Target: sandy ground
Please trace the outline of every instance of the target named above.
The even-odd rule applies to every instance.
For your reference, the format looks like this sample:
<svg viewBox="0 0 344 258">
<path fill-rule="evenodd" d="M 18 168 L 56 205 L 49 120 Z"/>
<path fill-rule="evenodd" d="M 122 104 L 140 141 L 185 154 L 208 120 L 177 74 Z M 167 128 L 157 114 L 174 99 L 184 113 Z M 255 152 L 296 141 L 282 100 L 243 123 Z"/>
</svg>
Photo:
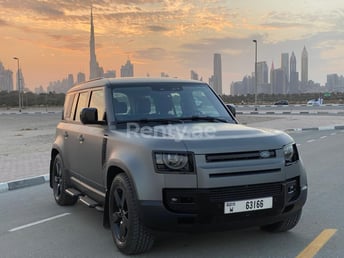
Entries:
<svg viewBox="0 0 344 258">
<path fill-rule="evenodd" d="M 48 113 L 44 110 L 39 111 L 33 110 L 38 113 L 31 114 L 32 111 L 26 111 L 20 114 L 9 113 L 5 114 L 0 113 L 0 183 L 34 176 L 45 175 L 49 173 L 50 152 L 55 136 L 55 129 L 61 117 L 61 109 L 55 109 L 53 114 L 53 110 L 48 110 Z M 340 124 L 344 125 L 344 116 L 329 116 L 325 117 L 307 116 L 297 116 L 243 115 L 239 115 L 238 119 L 240 123 L 258 127 L 281 129 L 321 126 Z"/>
<path fill-rule="evenodd" d="M 18 155 L 19 154 L 35 152 L 45 152 L 49 151 L 54 140 L 55 134 L 55 128 L 61 117 L 61 114 L 49 113 L 43 113 L 41 114 L 12 114 L 0 115 L 0 156 Z M 249 124 L 269 121 L 282 118 L 278 117 L 250 116 L 242 116 L 238 118 L 242 124 Z"/>
</svg>

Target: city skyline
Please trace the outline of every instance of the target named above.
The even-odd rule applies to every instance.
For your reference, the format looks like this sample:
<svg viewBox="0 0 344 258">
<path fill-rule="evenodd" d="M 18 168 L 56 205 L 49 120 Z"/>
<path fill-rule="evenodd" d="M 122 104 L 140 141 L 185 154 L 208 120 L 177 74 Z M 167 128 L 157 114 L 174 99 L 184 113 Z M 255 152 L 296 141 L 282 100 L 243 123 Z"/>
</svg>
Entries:
<svg viewBox="0 0 344 258">
<path fill-rule="evenodd" d="M 344 32 L 342 28 L 344 3 L 340 1 L 290 1 L 282 4 L 277 1 L 264 1 L 260 3 L 245 1 L 232 3 L 228 1 L 138 1 L 101 1 L 92 1 L 96 40 L 97 60 L 105 70 L 118 70 L 129 58 L 135 67 L 135 76 L 145 77 L 148 73 L 154 78 L 164 72 L 174 77 L 190 78 L 190 70 L 195 70 L 206 82 L 213 72 L 213 53 L 221 53 L 222 61 L 222 84 L 224 93 L 229 93 L 230 83 L 239 80 L 247 74 L 254 72 L 254 46 L 251 39 L 256 39 L 258 43 L 258 61 L 274 62 L 276 67 L 280 66 L 280 53 L 294 53 L 298 60 L 296 69 L 301 72 L 301 50 L 306 44 L 308 53 L 308 79 L 325 84 L 327 74 L 344 74 L 344 52 L 341 45 Z M 20 57 L 22 70 L 27 86 L 32 90 L 41 85 L 46 86 L 49 82 L 64 78 L 68 73 L 76 74 L 81 71 L 89 76 L 90 4 L 84 1 L 30 1 L 21 2 L 0 0 L 0 19 L 1 37 L 0 46 L 3 51 L 0 60 L 6 68 L 15 72 L 17 68 L 12 56 Z"/>
</svg>

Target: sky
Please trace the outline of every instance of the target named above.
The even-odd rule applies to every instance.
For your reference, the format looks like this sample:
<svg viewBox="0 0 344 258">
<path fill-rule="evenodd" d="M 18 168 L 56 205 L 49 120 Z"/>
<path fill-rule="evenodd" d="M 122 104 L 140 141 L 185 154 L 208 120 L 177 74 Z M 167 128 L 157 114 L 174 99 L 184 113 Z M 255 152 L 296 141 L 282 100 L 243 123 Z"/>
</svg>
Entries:
<svg viewBox="0 0 344 258">
<path fill-rule="evenodd" d="M 45 88 L 50 81 L 58 81 L 73 73 L 75 79 L 78 72 L 82 72 L 89 76 L 90 9 L 92 4 L 95 30 L 96 52 L 98 63 L 106 70 L 115 70 L 118 77 L 122 65 L 129 59 L 134 65 L 134 74 L 138 77 L 160 77 L 162 71 L 172 77 L 190 78 L 190 71 L 194 69 L 207 83 L 213 72 L 213 53 L 221 53 L 223 90 L 228 94 L 232 81 L 240 81 L 246 75 L 251 75 L 254 70 L 255 46 L 252 40 L 257 40 L 258 61 L 266 61 L 270 70 L 273 61 L 275 69 L 281 66 L 281 53 L 295 53 L 299 74 L 302 48 L 306 47 L 309 61 L 309 79 L 324 85 L 327 74 L 335 73 L 344 75 L 344 0 L 338 0 L 222 0 L 43 0 L 0 0 L 0 61 L 6 68 L 16 72 L 18 63 L 13 57 L 19 58 L 26 86 L 32 90 L 41 85 Z"/>
</svg>

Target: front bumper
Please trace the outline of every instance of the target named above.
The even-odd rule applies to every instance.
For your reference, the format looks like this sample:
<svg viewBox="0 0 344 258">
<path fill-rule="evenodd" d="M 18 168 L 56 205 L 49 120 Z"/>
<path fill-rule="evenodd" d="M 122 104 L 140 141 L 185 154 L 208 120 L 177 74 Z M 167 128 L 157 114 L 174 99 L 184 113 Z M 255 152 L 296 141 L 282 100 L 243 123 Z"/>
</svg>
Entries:
<svg viewBox="0 0 344 258">
<path fill-rule="evenodd" d="M 163 201 L 140 201 L 140 219 L 147 227 L 158 230 L 177 231 L 193 231 L 204 230 L 208 231 L 213 230 L 231 229 L 265 225 L 280 221 L 298 211 L 301 210 L 307 199 L 307 186 L 301 188 L 299 179 L 298 177 L 282 182 L 221 188 L 201 189 L 163 189 Z M 236 201 L 267 197 L 273 196 L 273 208 L 262 210 L 229 214 L 224 214 L 224 203 L 228 201 Z"/>
</svg>

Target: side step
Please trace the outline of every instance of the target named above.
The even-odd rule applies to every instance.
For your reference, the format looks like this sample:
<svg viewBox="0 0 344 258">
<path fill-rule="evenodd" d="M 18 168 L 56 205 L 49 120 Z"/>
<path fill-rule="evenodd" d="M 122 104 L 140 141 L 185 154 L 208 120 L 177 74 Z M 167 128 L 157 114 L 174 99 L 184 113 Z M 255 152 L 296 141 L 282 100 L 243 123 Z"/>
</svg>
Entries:
<svg viewBox="0 0 344 258">
<path fill-rule="evenodd" d="M 105 209 L 101 206 L 95 201 L 89 197 L 85 195 L 79 191 L 74 188 L 67 188 L 69 189 L 65 189 L 65 192 L 71 196 L 74 197 L 78 198 L 78 200 L 90 208 L 94 208 L 98 211 L 103 212 L 104 210 Z"/>
<path fill-rule="evenodd" d="M 82 203 L 91 208 L 96 208 L 94 207 L 98 206 L 98 203 L 96 202 L 92 199 L 87 196 L 79 196 L 79 199 Z"/>
<path fill-rule="evenodd" d="M 68 194 L 73 197 L 78 197 L 82 195 L 82 193 L 77 190 L 73 188 L 69 188 L 65 189 L 65 192 Z"/>
</svg>

